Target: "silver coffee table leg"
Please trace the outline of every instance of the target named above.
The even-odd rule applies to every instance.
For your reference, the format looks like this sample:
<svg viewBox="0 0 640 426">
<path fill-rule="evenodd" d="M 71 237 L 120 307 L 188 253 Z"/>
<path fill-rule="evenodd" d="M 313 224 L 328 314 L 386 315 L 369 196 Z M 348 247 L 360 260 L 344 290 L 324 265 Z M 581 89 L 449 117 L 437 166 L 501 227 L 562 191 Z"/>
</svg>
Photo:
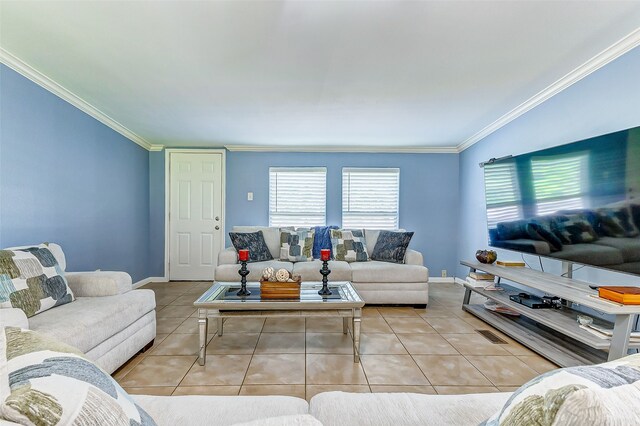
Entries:
<svg viewBox="0 0 640 426">
<path fill-rule="evenodd" d="M 354 358 L 355 363 L 360 363 L 360 340 L 361 318 L 361 309 L 357 308 L 353 310 L 353 325 L 352 330 L 353 336 Z"/>
<path fill-rule="evenodd" d="M 199 330 L 199 345 L 198 362 L 201 366 L 205 365 L 206 359 L 206 348 L 208 329 L 208 324 L 207 309 L 199 309 L 199 316 L 198 320 Z"/>
<path fill-rule="evenodd" d="M 349 319 L 348 317 L 344 317 L 343 320 L 343 334 L 347 334 L 348 332 L 348 327 Z"/>
</svg>

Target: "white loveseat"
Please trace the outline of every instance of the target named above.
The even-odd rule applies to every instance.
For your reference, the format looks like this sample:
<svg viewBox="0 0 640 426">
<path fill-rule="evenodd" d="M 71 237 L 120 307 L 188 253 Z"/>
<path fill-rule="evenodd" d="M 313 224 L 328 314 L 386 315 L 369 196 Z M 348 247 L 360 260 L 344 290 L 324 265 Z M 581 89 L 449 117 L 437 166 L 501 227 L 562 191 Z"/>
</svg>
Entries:
<svg viewBox="0 0 640 426">
<path fill-rule="evenodd" d="M 125 272 L 95 271 L 97 272 L 65 272 L 65 276 L 76 300 L 70 303 L 55 307 L 31 317 L 27 318 L 22 310 L 14 308 L 0 308 L 0 327 L 15 326 L 36 331 L 48 335 L 77 348 L 107 372 L 111 373 L 148 345 L 152 344 L 156 334 L 155 295 L 152 290 L 132 290 L 132 278 Z M 56 244 L 49 244 L 49 249 L 55 257 L 63 272 L 66 268 L 66 259 L 61 247 Z"/>
<path fill-rule="evenodd" d="M 359 262 L 329 261 L 330 270 L 329 281 L 351 281 L 359 294 L 367 304 L 407 304 L 419 306 L 428 304 L 428 270 L 423 264 L 423 255 L 415 250 L 408 249 L 405 258 L 405 264 L 399 264 L 376 261 Z M 276 227 L 246 226 L 235 226 L 231 232 L 251 232 L 262 231 L 267 245 L 274 260 L 262 262 L 248 263 L 249 272 L 248 281 L 258 281 L 263 269 L 269 265 L 277 269 L 283 268 L 294 274 L 301 276 L 303 281 L 321 281 L 321 263 L 318 259 L 311 262 L 296 262 L 280 261 L 280 230 Z M 237 254 L 233 247 L 229 247 L 220 253 L 214 279 L 218 281 L 239 281 Z M 372 254 L 380 231 L 376 230 L 364 230 L 368 254 Z"/>
</svg>

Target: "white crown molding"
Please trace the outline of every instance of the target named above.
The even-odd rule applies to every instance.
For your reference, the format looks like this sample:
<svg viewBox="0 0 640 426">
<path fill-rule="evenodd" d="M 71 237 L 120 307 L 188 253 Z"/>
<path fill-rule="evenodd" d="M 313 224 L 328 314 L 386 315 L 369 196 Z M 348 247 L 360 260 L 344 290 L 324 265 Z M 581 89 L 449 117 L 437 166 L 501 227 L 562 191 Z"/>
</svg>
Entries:
<svg viewBox="0 0 640 426">
<path fill-rule="evenodd" d="M 5 49 L 0 46 L 0 62 L 57 96 L 99 121 L 133 142 L 148 150 L 161 150 L 161 145 L 153 145 L 146 140 L 86 101 L 68 89 L 61 85 L 23 61 Z"/>
<path fill-rule="evenodd" d="M 459 152 L 463 151 L 509 123 L 552 97 L 636 47 L 640 46 L 640 27 L 629 34 L 555 82 L 530 98 L 476 133 L 464 141 L 457 147 Z"/>
<path fill-rule="evenodd" d="M 148 149 L 150 151 L 154 152 L 158 151 L 162 151 L 165 147 L 164 145 L 158 144 L 151 144 Z"/>
<path fill-rule="evenodd" d="M 318 153 L 325 152 L 330 153 L 334 152 L 353 153 L 459 153 L 457 147 L 371 147 L 349 146 L 310 146 L 306 147 L 298 146 L 275 146 L 237 145 L 225 145 L 225 148 L 230 151 L 251 152 L 314 152 Z"/>
</svg>

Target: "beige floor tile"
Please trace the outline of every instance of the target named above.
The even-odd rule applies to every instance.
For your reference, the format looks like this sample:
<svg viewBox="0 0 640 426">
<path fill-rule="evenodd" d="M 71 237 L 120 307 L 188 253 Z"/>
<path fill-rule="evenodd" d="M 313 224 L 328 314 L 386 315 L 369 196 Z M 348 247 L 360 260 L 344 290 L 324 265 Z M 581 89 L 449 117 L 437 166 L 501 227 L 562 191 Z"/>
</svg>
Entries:
<svg viewBox="0 0 640 426">
<path fill-rule="evenodd" d="M 395 333 L 410 333 L 414 334 L 421 333 L 437 333 L 423 318 L 419 317 L 387 317 L 386 320 L 389 325 Z"/>
<path fill-rule="evenodd" d="M 468 334 L 475 333 L 475 328 L 462 320 L 458 318 L 427 318 L 425 319 L 438 333 L 445 334 Z"/>
<path fill-rule="evenodd" d="M 501 392 L 514 392 L 520 388 L 517 386 L 498 386 L 498 388 L 500 391 Z"/>
<path fill-rule="evenodd" d="M 360 352 L 362 354 L 406 354 L 408 353 L 401 342 L 395 334 L 367 333 L 361 333 Z"/>
<path fill-rule="evenodd" d="M 438 334 L 398 334 L 397 336 L 401 341 L 410 354 L 445 355 L 459 355 L 458 351 L 441 336 Z"/>
<path fill-rule="evenodd" d="M 241 385 L 243 381 L 251 359 L 251 355 L 208 355 L 204 366 L 195 363 L 188 372 L 180 384 L 180 386 L 201 386 L 224 385 Z"/>
<path fill-rule="evenodd" d="M 142 395 L 165 396 L 171 396 L 175 388 L 176 387 L 152 386 L 149 387 L 126 387 L 122 388 L 129 394 L 134 395 Z"/>
<path fill-rule="evenodd" d="M 519 386 L 539 375 L 536 371 L 530 368 L 523 362 L 514 356 L 467 356 L 466 358 L 496 386 Z"/>
<path fill-rule="evenodd" d="M 262 384 L 305 384 L 305 354 L 271 354 L 269 355 L 254 355 L 249 366 L 244 383 L 245 385 Z"/>
<path fill-rule="evenodd" d="M 277 353 L 305 353 L 305 333 L 261 333 L 255 352 L 256 354 Z"/>
<path fill-rule="evenodd" d="M 221 336 L 215 336 L 208 345 L 206 350 L 207 354 L 253 354 L 258 341 L 259 335 L 258 333 L 228 333 Z"/>
<path fill-rule="evenodd" d="M 366 307 L 362 309 L 362 317 L 377 317 L 381 316 L 381 315 L 377 308 L 371 307 Z"/>
<path fill-rule="evenodd" d="M 156 306 L 163 305 L 168 305 L 175 301 L 179 296 L 179 294 L 163 294 L 159 295 L 157 292 L 155 297 L 156 301 Z"/>
<path fill-rule="evenodd" d="M 197 318 L 188 318 L 172 333 L 177 334 L 199 334 L 199 324 Z M 217 330 L 217 321 L 213 320 L 208 320 L 208 334 L 212 335 L 216 334 Z"/>
<path fill-rule="evenodd" d="M 196 360 L 196 356 L 156 356 L 150 355 L 146 357 L 127 374 L 120 383 L 124 387 L 168 386 L 177 386 Z"/>
<path fill-rule="evenodd" d="M 186 294 L 188 295 L 183 295 L 179 297 L 170 304 L 175 305 L 193 306 L 193 304 L 198 298 L 198 296 L 194 295 Z"/>
<path fill-rule="evenodd" d="M 297 397 L 304 399 L 306 391 L 305 389 L 305 385 L 244 385 L 241 389 L 239 395 L 246 395 L 258 396 L 267 395 L 280 395 Z"/>
<path fill-rule="evenodd" d="M 383 317 L 369 317 L 367 318 L 363 318 L 361 324 L 361 332 L 372 333 L 393 333 L 393 330 L 389 326 Z"/>
<path fill-rule="evenodd" d="M 495 387 L 491 386 L 435 386 L 435 389 L 438 394 L 447 395 L 471 394 L 484 393 L 491 393 L 500 392 L 500 390 Z"/>
<path fill-rule="evenodd" d="M 517 356 L 522 361 L 528 366 L 537 372 L 541 374 L 560 368 L 560 367 L 548 360 L 537 355 L 530 356 Z"/>
<path fill-rule="evenodd" d="M 385 318 L 390 317 L 414 317 L 419 316 L 415 309 L 411 306 L 403 307 L 386 307 L 382 306 L 377 308 L 378 312 Z"/>
<path fill-rule="evenodd" d="M 306 332 L 306 354 L 319 353 L 344 354 L 353 354 L 353 342 L 350 334 L 336 333 L 314 333 Z"/>
<path fill-rule="evenodd" d="M 431 303 L 423 310 L 416 310 L 419 315 L 424 318 L 450 318 L 456 316 L 455 310 L 450 308 L 438 305 L 432 304 Z"/>
<path fill-rule="evenodd" d="M 449 355 L 415 355 L 412 357 L 433 386 L 439 385 L 490 386 L 493 384 L 485 377 L 468 361 L 463 356 Z"/>
<path fill-rule="evenodd" d="M 538 354 L 524 346 L 512 340 L 507 338 L 506 340 L 510 343 L 507 345 L 503 345 L 504 349 L 508 351 L 510 354 L 518 356 L 538 356 Z"/>
<path fill-rule="evenodd" d="M 339 391 L 353 393 L 370 393 L 370 389 L 368 385 L 306 385 L 306 398 L 308 402 L 316 395 L 324 392 Z"/>
<path fill-rule="evenodd" d="M 435 389 L 431 386 L 396 386 L 374 385 L 370 385 L 371 392 L 376 393 L 409 393 L 432 394 L 436 394 Z"/>
<path fill-rule="evenodd" d="M 329 333 L 342 332 L 343 328 L 343 322 L 342 318 L 332 318 L 319 317 L 315 318 L 306 318 L 306 332 L 323 333 Z"/>
<path fill-rule="evenodd" d="M 156 347 L 150 351 L 150 355 L 198 355 L 199 343 L 199 335 L 195 334 L 181 334 L 173 333 L 165 339 Z M 212 339 L 208 336 L 208 340 Z"/>
<path fill-rule="evenodd" d="M 265 321 L 265 319 L 257 318 L 229 318 L 224 321 L 224 333 L 257 333 L 261 332 Z"/>
<path fill-rule="evenodd" d="M 178 326 L 179 326 L 184 322 L 184 318 L 157 318 L 156 323 L 156 334 L 169 334 L 176 330 Z"/>
<path fill-rule="evenodd" d="M 225 396 L 233 396 L 238 395 L 240 390 L 240 386 L 180 386 L 175 389 L 173 396 L 184 395 L 202 395 Z"/>
<path fill-rule="evenodd" d="M 140 352 L 140 353 L 143 357 L 151 354 L 155 348 L 156 348 L 170 335 L 168 334 L 156 334 L 153 345 L 144 352 Z"/>
<path fill-rule="evenodd" d="M 470 334 L 442 334 L 443 337 L 463 355 L 510 355 L 504 348 L 505 345 L 492 343 L 478 333 L 474 333 Z"/>
<path fill-rule="evenodd" d="M 363 355 L 361 359 L 368 381 L 370 385 L 430 385 L 410 355 Z"/>
<path fill-rule="evenodd" d="M 306 357 L 306 384 L 367 384 L 367 379 L 360 363 L 354 363 L 353 355 L 319 354 L 308 354 Z"/>
<path fill-rule="evenodd" d="M 172 304 L 168 306 L 157 312 L 157 318 L 187 318 L 191 316 L 196 310 L 196 308 L 192 306 L 177 305 Z"/>
<path fill-rule="evenodd" d="M 305 332 L 305 318 L 268 318 L 265 323 L 262 332 L 265 333 L 300 332 Z"/>
<path fill-rule="evenodd" d="M 135 366 L 139 364 L 146 355 L 138 354 L 130 359 L 117 370 L 111 376 L 118 381 L 122 380 Z"/>
</svg>

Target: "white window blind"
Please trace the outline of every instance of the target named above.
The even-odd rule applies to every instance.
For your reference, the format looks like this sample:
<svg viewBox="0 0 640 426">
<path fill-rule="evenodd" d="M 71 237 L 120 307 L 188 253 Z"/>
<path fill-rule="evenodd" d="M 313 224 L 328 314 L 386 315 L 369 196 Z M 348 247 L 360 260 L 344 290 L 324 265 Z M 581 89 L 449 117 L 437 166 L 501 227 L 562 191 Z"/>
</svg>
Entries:
<svg viewBox="0 0 640 426">
<path fill-rule="evenodd" d="M 396 168 L 343 168 L 342 177 L 342 228 L 398 229 L 399 221 L 399 189 L 400 171 Z"/>
<path fill-rule="evenodd" d="M 484 168 L 485 189 L 485 193 L 487 209 L 487 219 L 489 228 L 494 228 L 500 222 L 506 222 L 520 219 L 523 215 L 521 204 L 521 194 L 518 180 L 516 163 L 510 161 L 503 161 L 491 164 L 486 164 Z"/>
<path fill-rule="evenodd" d="M 584 196 L 588 185 L 588 154 L 573 154 L 569 156 L 532 158 L 531 167 L 533 178 L 534 195 L 536 202 L 536 211 L 538 215 L 550 214 L 560 210 L 585 208 Z"/>
<path fill-rule="evenodd" d="M 313 168 L 309 167 L 293 168 L 279 168 L 271 167 L 269 171 L 269 226 L 291 226 L 298 227 L 323 226 L 326 222 L 326 168 Z"/>
</svg>

